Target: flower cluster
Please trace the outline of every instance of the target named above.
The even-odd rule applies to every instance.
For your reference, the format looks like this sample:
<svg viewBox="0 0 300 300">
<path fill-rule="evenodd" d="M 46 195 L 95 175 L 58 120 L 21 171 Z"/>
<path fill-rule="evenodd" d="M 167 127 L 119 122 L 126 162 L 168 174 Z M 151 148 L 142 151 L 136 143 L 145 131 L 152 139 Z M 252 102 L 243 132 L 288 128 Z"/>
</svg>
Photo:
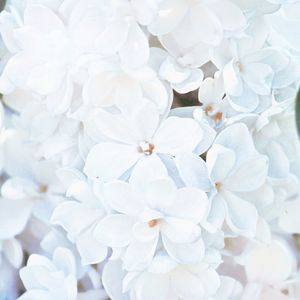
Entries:
<svg viewBox="0 0 300 300">
<path fill-rule="evenodd" d="M 0 15 L 0 92 L 2 96 L 0 104 L 0 299 L 15 300 L 294 300 L 300 299 L 300 144 L 295 127 L 294 100 L 300 81 L 300 0 L 9 0 Z M 198 99 L 197 105 L 184 107 L 175 106 L 174 97 L 189 97 L 191 91 Z"/>
</svg>

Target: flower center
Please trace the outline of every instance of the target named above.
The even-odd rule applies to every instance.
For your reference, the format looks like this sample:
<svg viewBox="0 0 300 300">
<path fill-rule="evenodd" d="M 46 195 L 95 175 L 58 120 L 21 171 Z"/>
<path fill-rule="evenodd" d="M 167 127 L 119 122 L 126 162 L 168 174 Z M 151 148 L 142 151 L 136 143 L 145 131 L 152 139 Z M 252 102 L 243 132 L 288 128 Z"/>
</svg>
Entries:
<svg viewBox="0 0 300 300">
<path fill-rule="evenodd" d="M 215 185 L 216 190 L 219 192 L 222 186 L 223 185 L 219 182 L 216 182 Z"/>
<path fill-rule="evenodd" d="M 204 111 L 207 115 L 210 111 L 211 113 L 213 109 L 211 105 L 207 105 L 204 110 Z"/>
<path fill-rule="evenodd" d="M 159 222 L 159 220 L 157 219 L 152 219 L 154 220 L 150 220 L 148 223 L 148 226 L 151 228 L 155 227 Z"/>
<path fill-rule="evenodd" d="M 43 184 L 39 186 L 39 192 L 42 193 L 46 193 L 48 190 L 48 186 L 47 185 L 43 185 Z"/>
<path fill-rule="evenodd" d="M 147 142 L 141 142 L 139 145 L 140 151 L 146 155 L 151 155 L 153 152 L 155 148 L 155 145 L 151 143 Z"/>
<path fill-rule="evenodd" d="M 244 68 L 241 62 L 237 61 L 236 64 L 237 69 L 238 67 L 239 72 L 243 72 Z"/>
<path fill-rule="evenodd" d="M 217 112 L 214 116 L 214 120 L 218 122 L 222 120 L 223 114 L 222 112 Z"/>
</svg>

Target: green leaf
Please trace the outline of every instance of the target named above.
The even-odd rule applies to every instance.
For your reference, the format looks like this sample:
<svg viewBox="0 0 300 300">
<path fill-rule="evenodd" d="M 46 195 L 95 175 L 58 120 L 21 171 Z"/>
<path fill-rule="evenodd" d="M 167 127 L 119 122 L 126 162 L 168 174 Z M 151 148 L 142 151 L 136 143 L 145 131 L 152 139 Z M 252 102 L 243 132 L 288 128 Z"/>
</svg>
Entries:
<svg viewBox="0 0 300 300">
<path fill-rule="evenodd" d="M 296 124 L 299 137 L 300 137 L 300 91 L 299 89 L 296 99 L 296 103 L 295 107 L 296 113 L 295 112 L 296 120 Z"/>
</svg>

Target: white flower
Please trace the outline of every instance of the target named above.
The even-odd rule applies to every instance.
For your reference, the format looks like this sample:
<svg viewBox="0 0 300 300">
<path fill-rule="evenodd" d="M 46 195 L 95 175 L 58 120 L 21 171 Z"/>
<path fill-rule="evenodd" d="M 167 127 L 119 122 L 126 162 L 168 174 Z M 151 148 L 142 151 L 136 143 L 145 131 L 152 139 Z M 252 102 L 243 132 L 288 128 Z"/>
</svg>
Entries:
<svg viewBox="0 0 300 300">
<path fill-rule="evenodd" d="M 93 192 L 92 187 L 84 180 L 84 176 L 75 171 L 66 169 L 59 170 L 59 176 L 68 182 L 67 196 L 74 198 L 74 199 L 60 203 L 54 211 L 51 218 L 52 223 L 62 226 L 68 234 L 68 238 L 75 244 L 81 257 L 83 265 L 98 263 L 104 260 L 107 254 L 107 247 L 100 243 L 94 238 L 93 233 L 94 228 L 101 221 L 105 214 L 105 210 L 101 201 Z"/>
<path fill-rule="evenodd" d="M 204 245 L 201 239 L 201 228 L 197 225 L 203 221 L 208 210 L 208 203 L 205 193 L 194 188 L 183 188 L 178 190 L 173 182 L 168 177 L 150 181 L 144 187 L 144 194 L 133 185 L 118 181 L 107 184 L 104 189 L 104 196 L 109 205 L 117 212 L 104 218 L 97 226 L 94 233 L 98 240 L 114 248 L 123 247 L 127 247 L 124 256 L 124 267 L 127 269 L 141 268 L 148 264 L 153 256 L 157 247 L 159 238 L 161 235 L 163 245 L 170 256 L 180 262 L 193 262 L 201 260 L 204 254 Z M 124 199 L 126 199 L 126 204 L 124 207 Z"/>
<path fill-rule="evenodd" d="M 265 284 L 274 285 L 282 283 L 290 277 L 296 270 L 296 260 L 292 248 L 283 240 L 278 238 L 273 240 L 268 244 L 254 244 L 245 249 L 245 253 L 242 254 L 242 259 L 245 269 L 247 277 L 250 282 L 259 282 Z M 276 264 L 273 262 L 276 261 Z"/>
<path fill-rule="evenodd" d="M 1 190 L 3 197 L 16 201 L 24 202 L 24 205 L 30 209 L 34 216 L 47 223 L 55 206 L 64 200 L 63 195 L 64 191 L 62 187 L 59 183 L 55 175 L 55 167 L 51 162 L 45 161 L 35 162 L 31 161 L 30 166 L 27 170 L 25 165 L 22 173 L 14 175 L 3 184 Z"/>
<path fill-rule="evenodd" d="M 130 299 L 139 299 L 144 300 L 157 299 L 162 300 L 167 299 L 182 300 L 203 299 L 209 299 L 215 295 L 216 291 L 220 285 L 220 280 L 219 276 L 215 270 L 204 264 L 182 265 L 178 264 L 163 253 L 159 253 L 154 259 L 148 269 L 143 272 L 130 272 L 126 274 L 123 280 L 123 289 L 117 285 L 116 278 L 121 272 L 120 268 L 116 262 L 111 261 L 106 264 L 104 271 L 104 285 L 109 295 L 113 295 L 112 299 L 116 300 L 127 299 L 126 292 L 130 293 Z"/>
<path fill-rule="evenodd" d="M 184 65 L 200 66 L 209 61 L 209 51 L 210 47 L 217 45 L 221 42 L 225 34 L 234 32 L 243 28 L 246 23 L 246 19 L 241 10 L 231 2 L 226 0 L 219 1 L 184 1 L 186 0 L 168 1 L 164 0 L 157 3 L 157 12 L 153 20 L 149 23 L 148 28 L 151 33 L 160 37 L 160 40 L 166 49 Z"/>
<path fill-rule="evenodd" d="M 148 101 L 136 108 L 134 112 L 130 115 L 114 115 L 101 110 L 96 111 L 95 115 L 88 126 L 90 126 L 90 132 L 100 143 L 94 146 L 89 153 L 86 160 L 84 171 L 91 179 L 97 177 L 102 180 L 117 179 L 137 163 L 145 159 L 162 154 L 169 156 L 175 156 L 182 152 L 193 152 L 201 141 L 203 135 L 202 130 L 194 120 L 189 118 L 169 117 L 162 121 L 159 120 L 159 115 L 154 105 Z M 103 136 L 108 138 L 110 141 L 103 141 Z"/>
<path fill-rule="evenodd" d="M 6 65 L 1 77 L 0 85 L 2 93 L 11 93 L 16 87 L 29 90 L 40 95 L 48 97 L 48 101 L 56 101 L 65 95 L 64 104 L 58 112 L 63 112 L 67 110 L 71 101 L 73 85 L 69 76 L 68 70 L 70 63 L 76 54 L 72 49 L 67 33 L 67 29 L 61 19 L 50 9 L 42 5 L 27 5 L 24 14 L 24 23 L 19 25 L 14 31 L 15 42 L 19 48 L 16 54 L 10 58 Z M 6 22 L 4 12 L 1 22 Z"/>
<path fill-rule="evenodd" d="M 224 83 L 225 92 L 233 108 L 240 112 L 251 112 L 259 108 L 262 102 L 267 102 L 264 106 L 270 106 L 271 102 L 271 89 L 285 86 L 296 80 L 294 73 L 285 73 L 289 64 L 289 58 L 272 48 L 266 47 L 261 50 L 261 45 L 264 40 L 264 36 L 261 38 L 257 37 L 251 38 L 245 38 L 238 41 L 224 42 L 214 53 L 213 61 L 222 72 Z M 281 76 L 284 71 L 285 76 Z"/>
<path fill-rule="evenodd" d="M 2 268 L 4 264 L 3 260 L 7 260 L 13 267 L 18 268 L 21 266 L 23 259 L 23 251 L 21 243 L 16 239 L 14 238 L 9 238 L 11 239 L 0 240 L 0 264 L 1 268 Z"/>
<path fill-rule="evenodd" d="M 294 34 L 296 29 L 300 22 L 299 16 L 295 13 L 299 10 L 299 1 L 281 1 L 284 5 L 279 11 L 267 17 L 272 27 L 271 36 L 271 42 L 279 42 L 279 45 L 288 48 L 293 50 L 291 51 L 299 51 L 300 40 L 298 36 Z M 290 3 L 285 3 L 287 2 L 292 2 Z"/>
<path fill-rule="evenodd" d="M 198 95 L 199 102 L 203 105 L 201 107 L 205 114 L 213 125 L 217 127 L 220 127 L 225 119 L 229 109 L 228 101 L 225 97 L 225 91 L 222 77 L 220 73 L 216 71 L 214 78 L 206 78 L 202 83 L 199 90 Z"/>
<path fill-rule="evenodd" d="M 222 218 L 222 211 L 224 211 L 227 223 L 232 230 L 238 234 L 253 236 L 256 230 L 256 224 L 258 215 L 255 206 L 249 202 L 243 199 L 243 193 L 251 192 L 256 190 L 264 184 L 266 178 L 268 167 L 268 161 L 266 157 L 259 155 L 254 147 L 252 138 L 246 126 L 240 123 L 228 127 L 221 132 L 217 137 L 212 148 L 208 151 L 206 164 L 208 169 L 209 178 L 214 185 L 217 191 L 216 195 L 212 197 L 212 218 Z"/>
<path fill-rule="evenodd" d="M 294 114 L 292 111 L 284 110 L 282 108 L 274 106 L 259 116 L 256 123 L 253 134 L 255 146 L 259 152 L 269 157 L 269 168 L 268 175 L 274 179 L 285 179 L 292 173 L 299 175 L 299 158 L 298 154 L 300 150 L 300 144 L 298 139 L 298 135 L 296 131 L 296 126 L 294 120 Z"/>
<path fill-rule="evenodd" d="M 183 94 L 198 89 L 204 77 L 203 72 L 200 68 L 194 68 L 187 66 L 182 65 L 176 60 L 172 57 L 168 55 L 168 53 L 159 48 L 151 48 L 151 52 L 150 63 L 155 64 L 157 69 L 159 66 L 159 74 L 160 78 L 170 83 L 170 86 L 177 92 Z"/>
<path fill-rule="evenodd" d="M 159 80 L 155 70 L 147 65 L 146 64 L 136 69 L 126 69 L 120 65 L 120 59 L 116 56 L 92 62 L 89 68 L 89 76 L 83 87 L 83 98 L 86 104 L 98 107 L 105 107 L 116 106 L 125 112 L 134 110 L 135 107 L 141 100 L 144 97 L 152 101 L 157 107 L 162 115 L 168 109 L 172 100 L 172 92 L 169 87 Z"/>
<path fill-rule="evenodd" d="M 8 0 L 0 16 L 0 188 L 0 279 L 0 299 L 16 300 L 170 300 L 300 300 L 299 244 L 300 224 L 300 144 L 295 124 L 294 101 L 300 82 L 300 0 Z M 198 97 L 198 106 L 184 106 Z M 27 265 L 19 271 L 25 257 L 29 257 Z"/>
<path fill-rule="evenodd" d="M 70 25 L 73 29 L 72 33 L 74 41 L 81 47 L 87 45 L 92 45 L 91 52 L 98 55 L 105 56 L 110 56 L 116 53 L 120 56 L 122 66 L 127 69 L 136 69 L 146 64 L 149 56 L 149 47 L 147 37 L 136 21 L 135 11 L 131 8 L 131 3 L 127 1 L 117 1 L 103 0 L 99 1 L 91 0 L 80 0 L 73 4 L 73 9 L 70 18 Z"/>
<path fill-rule="evenodd" d="M 42 299 L 49 300 L 77 300 L 77 291 L 76 268 L 75 261 L 71 251 L 65 248 L 58 247 L 55 251 L 51 260 L 41 255 L 33 254 L 28 258 L 27 266 L 20 270 L 20 275 L 23 283 L 27 291 L 18 299 L 23 300 L 38 300 Z"/>
<path fill-rule="evenodd" d="M 22 246 L 20 242 L 15 236 L 20 235 L 25 228 L 30 217 L 31 210 L 31 206 L 27 202 L 22 199 L 8 199 L 0 196 L 0 267 L 2 268 L 4 265 L 4 261 L 7 260 L 13 267 L 18 268 L 21 266 L 23 259 L 23 253 Z"/>
<path fill-rule="evenodd" d="M 0 241 L 8 240 L 12 238 L 21 233 L 24 229 L 28 221 L 31 211 L 31 207 L 26 200 L 20 199 L 9 199 L 1 197 L 0 200 L 1 212 L 0 225 L 1 223 L 0 234 Z"/>
</svg>

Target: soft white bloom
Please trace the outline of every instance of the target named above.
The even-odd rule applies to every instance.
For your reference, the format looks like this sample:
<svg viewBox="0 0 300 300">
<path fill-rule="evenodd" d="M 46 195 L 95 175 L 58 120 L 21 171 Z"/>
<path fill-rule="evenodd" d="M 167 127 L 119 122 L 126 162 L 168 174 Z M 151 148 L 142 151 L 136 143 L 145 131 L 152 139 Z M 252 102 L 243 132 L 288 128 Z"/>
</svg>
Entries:
<svg viewBox="0 0 300 300">
<path fill-rule="evenodd" d="M 75 244 L 82 259 L 82 264 L 92 264 L 101 262 L 106 258 L 107 252 L 107 247 L 97 241 L 93 235 L 93 230 L 105 215 L 105 210 L 101 201 L 94 193 L 92 188 L 84 179 L 83 175 L 75 171 L 66 169 L 66 170 L 63 169 L 58 172 L 60 178 L 65 182 L 68 187 L 66 196 L 74 198 L 60 204 L 54 211 L 51 219 L 52 223 L 62 226 L 68 234 L 68 238 Z"/>
<path fill-rule="evenodd" d="M 198 89 L 203 79 L 203 72 L 200 68 L 187 66 L 182 65 L 179 61 L 175 59 L 162 49 L 158 48 L 151 48 L 151 52 L 150 63 L 154 68 L 159 70 L 158 73 L 161 79 L 167 81 L 174 90 L 179 93 L 183 94 Z"/>
<path fill-rule="evenodd" d="M 276 43 L 279 45 L 292 50 L 293 51 L 299 51 L 300 40 L 298 35 L 295 33 L 296 29 L 300 22 L 300 20 L 298 12 L 300 8 L 300 3 L 296 0 L 294 1 L 281 1 L 284 2 L 292 2 L 290 3 L 283 3 L 285 4 L 279 11 L 272 15 L 268 16 L 268 21 L 269 20 L 272 27 L 273 31 L 271 31 L 271 41 Z"/>
<path fill-rule="evenodd" d="M 209 49 L 214 46 L 218 45 L 222 40 L 226 34 L 230 34 L 242 29 L 246 24 L 246 19 L 241 10 L 230 1 L 225 0 L 207 1 L 187 1 L 183 0 L 171 1 L 164 0 L 157 3 L 157 13 L 148 26 L 149 31 L 153 34 L 159 36 L 162 43 L 167 50 L 183 65 L 200 66 L 209 61 Z"/>
<path fill-rule="evenodd" d="M 116 56 L 92 62 L 88 70 L 88 78 L 83 87 L 83 98 L 86 104 L 98 107 L 109 107 L 114 105 L 125 112 L 132 111 L 144 96 L 155 104 L 162 115 L 169 107 L 172 100 L 172 92 L 169 87 L 164 84 L 158 77 L 156 70 L 146 65 L 146 64 L 136 69 L 126 69 L 120 66 L 120 59 Z M 200 82 L 202 79 L 200 70 Z"/>
<path fill-rule="evenodd" d="M 256 123 L 253 135 L 255 145 L 258 151 L 269 157 L 269 168 L 268 175 L 274 179 L 283 179 L 288 177 L 292 172 L 298 176 L 299 176 L 300 156 L 299 158 L 300 144 L 294 120 L 294 112 L 289 110 L 284 110 L 280 107 L 274 106 L 259 116 Z"/>
<path fill-rule="evenodd" d="M 89 153 L 87 157 L 84 172 L 91 178 L 99 178 L 102 180 L 117 179 L 136 164 L 141 161 L 150 157 L 164 155 L 171 156 L 175 156 L 182 152 L 193 152 L 201 141 L 203 137 L 203 133 L 197 122 L 189 118 L 169 117 L 164 120 L 160 120 L 156 107 L 148 101 L 135 108 L 133 113 L 129 115 L 110 114 L 103 110 L 97 110 L 93 118 L 88 126 L 90 126 L 90 134 L 97 140 L 101 142 L 94 146 Z M 109 141 L 104 141 L 102 136 L 106 137 Z"/>
<path fill-rule="evenodd" d="M 300 300 L 299 244 L 300 222 L 300 144 L 295 124 L 294 101 L 300 82 L 300 0 L 8 0 L 0 16 L 0 191 L 0 299 L 16 300 L 179 300 Z M 180 107 L 194 102 L 196 106 Z"/>
<path fill-rule="evenodd" d="M 224 83 L 225 92 L 233 108 L 240 112 L 251 112 L 258 109 L 261 110 L 261 107 L 270 106 L 271 102 L 271 92 L 272 88 L 280 88 L 289 85 L 297 79 L 293 72 L 289 73 L 289 58 L 278 51 L 269 47 L 261 48 L 264 39 L 264 34 L 261 38 L 257 37 L 251 38 L 245 38 L 238 41 L 226 41 L 214 52 L 213 61 L 222 72 Z"/>
<path fill-rule="evenodd" d="M 264 183 L 266 178 L 268 167 L 268 161 L 266 157 L 258 154 L 254 146 L 252 138 L 247 128 L 244 124 L 238 123 L 224 129 L 217 137 L 212 148 L 208 151 L 206 163 L 210 180 L 214 185 L 216 190 L 216 194 L 212 196 L 212 218 L 216 218 L 215 221 L 220 221 L 224 213 L 228 225 L 236 234 L 254 235 L 256 230 L 256 224 L 258 215 L 255 206 L 249 202 L 243 199 L 243 194 L 249 192 L 254 191 L 261 187 Z"/>
<path fill-rule="evenodd" d="M 116 213 L 107 215 L 96 227 L 94 234 L 98 240 L 113 248 L 126 248 L 123 259 L 125 268 L 130 270 L 143 268 L 149 264 L 156 250 L 161 236 L 163 246 L 169 255 L 179 262 L 191 263 L 200 261 L 204 255 L 204 244 L 201 238 L 201 229 L 199 225 L 205 218 L 208 212 L 208 202 L 206 194 L 201 190 L 194 188 L 187 188 L 177 189 L 173 181 L 161 172 L 165 168 L 153 159 L 148 166 L 135 171 L 129 182 L 115 181 L 109 183 L 104 186 L 104 199 Z M 142 176 L 147 177 L 142 180 Z"/>
<path fill-rule="evenodd" d="M 45 222 L 49 221 L 52 212 L 56 205 L 57 205 L 64 200 L 63 193 L 64 195 L 64 189 L 59 183 L 55 175 L 55 165 L 47 161 L 29 161 L 30 157 L 27 157 L 27 165 L 18 165 L 23 167 L 19 173 L 13 174 L 11 178 L 4 182 L 1 189 L 2 196 L 12 201 L 19 202 L 17 201 L 23 202 L 26 209 L 30 209 L 34 216 Z M 11 159 L 15 156 L 12 155 L 8 157 Z"/>
<path fill-rule="evenodd" d="M 103 277 L 105 288 L 113 300 L 134 299 L 148 300 L 153 299 L 182 299 L 186 300 L 199 299 L 211 299 L 215 294 L 220 285 L 220 279 L 216 271 L 205 264 L 182 265 L 178 264 L 163 253 L 159 253 L 154 259 L 148 269 L 143 272 L 130 272 L 126 274 L 122 274 L 119 262 L 109 261 L 105 267 Z"/>
<path fill-rule="evenodd" d="M 43 299 L 48 300 L 77 300 L 77 290 L 76 267 L 74 258 L 71 251 L 65 248 L 58 247 L 53 254 L 52 260 L 44 256 L 33 254 L 28 258 L 27 266 L 21 269 L 20 274 L 23 283 L 27 291 L 18 299 L 23 300 L 39 300 Z"/>
<path fill-rule="evenodd" d="M 44 5 L 27 5 L 23 16 L 15 16 L 20 24 L 18 28 L 14 30 L 14 42 L 18 47 L 15 55 L 10 58 L 2 74 L 0 84 L 1 92 L 6 94 L 12 92 L 16 87 L 29 90 L 40 95 L 48 97 L 48 101 L 51 102 L 64 99 L 64 104 L 58 112 L 63 112 L 67 110 L 70 104 L 72 95 L 73 85 L 69 75 L 69 67 L 71 62 L 77 54 L 75 49 L 71 46 L 66 27 L 62 19 L 49 8 Z M 1 17 L 2 28 L 8 27 L 7 12 L 4 12 Z"/>
<path fill-rule="evenodd" d="M 292 248 L 283 240 L 278 238 L 273 240 L 268 244 L 255 243 L 249 246 L 242 255 L 246 273 L 247 277 L 250 282 L 258 282 L 271 285 L 282 284 L 286 280 L 290 278 L 296 270 L 296 260 Z"/>
<path fill-rule="evenodd" d="M 21 199 L 9 199 L 2 197 L 0 199 L 0 267 L 4 266 L 5 260 L 7 260 L 10 264 L 16 268 L 18 268 L 21 266 L 23 258 L 23 252 L 21 243 L 15 237 L 20 234 L 25 228 L 30 216 L 31 211 L 31 207 L 25 200 Z"/>
<path fill-rule="evenodd" d="M 206 78 L 202 83 L 199 90 L 198 95 L 199 102 L 203 105 L 201 107 L 203 110 L 205 115 L 209 119 L 210 123 L 217 127 L 221 126 L 228 113 L 229 109 L 228 99 L 225 96 L 225 91 L 224 86 L 223 79 L 220 73 L 216 71 L 214 78 Z"/>
<path fill-rule="evenodd" d="M 132 4 L 128 1 L 117 1 L 103 0 L 99 1 L 91 0 L 82 0 L 74 2 L 72 11 L 69 22 L 73 29 L 72 33 L 72 37 L 79 49 L 87 45 L 92 46 L 92 51 L 98 55 L 106 56 L 110 56 L 116 53 L 120 56 L 122 66 L 126 68 L 135 69 L 145 65 L 149 56 L 149 49 L 147 36 L 140 27 L 137 22 L 139 14 L 137 10 L 132 9 Z"/>
</svg>

